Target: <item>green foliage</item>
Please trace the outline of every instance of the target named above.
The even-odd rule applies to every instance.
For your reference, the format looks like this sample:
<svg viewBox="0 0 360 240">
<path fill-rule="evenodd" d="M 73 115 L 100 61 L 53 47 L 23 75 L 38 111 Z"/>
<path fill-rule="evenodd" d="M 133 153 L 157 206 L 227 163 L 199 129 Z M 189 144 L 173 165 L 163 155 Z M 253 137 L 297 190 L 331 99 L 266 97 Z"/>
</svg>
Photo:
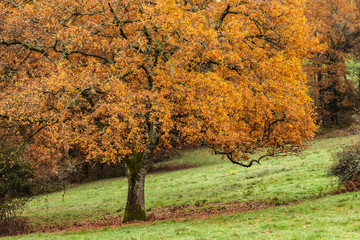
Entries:
<svg viewBox="0 0 360 240">
<path fill-rule="evenodd" d="M 28 165 L 24 163 L 17 159 L 12 158 L 11 161 L 7 159 L 0 161 L 0 180 L 1 178 L 0 187 L 0 199 L 3 199 L 7 197 L 22 197 L 27 196 L 31 194 L 32 180 L 34 176 L 33 169 Z"/>
<path fill-rule="evenodd" d="M 18 217 L 19 211 L 25 207 L 26 203 L 30 200 L 30 196 L 33 194 L 35 173 L 34 172 L 34 168 L 27 164 L 15 155 L 11 154 L 15 151 L 15 147 L 18 143 L 15 138 L 5 134 L 1 134 L 0 137 L 0 235 L 5 234 L 9 235 L 13 234 L 17 234 L 25 231 L 27 225 L 26 223 L 26 219 Z"/>
<path fill-rule="evenodd" d="M 23 209 L 31 196 L 33 183 L 32 182 L 34 175 L 33 169 L 29 166 L 25 164 L 18 159 L 13 157 L 9 160 L 8 156 L 2 154 L 0 157 L 0 234 L 15 234 L 22 232 L 26 229 L 26 220 L 17 217 L 19 210 Z"/>
<path fill-rule="evenodd" d="M 355 191 L 359 190 L 360 184 L 360 141 L 355 144 L 343 147 L 342 150 L 334 154 L 334 163 L 330 170 L 330 174 L 339 178 L 339 183 L 345 186 L 347 191 Z"/>
<path fill-rule="evenodd" d="M 347 77 L 351 80 L 358 84 L 358 82 L 360 75 L 360 61 L 358 61 L 355 59 L 348 59 L 350 60 L 346 61 L 346 67 L 348 71 L 348 73 Z"/>
</svg>

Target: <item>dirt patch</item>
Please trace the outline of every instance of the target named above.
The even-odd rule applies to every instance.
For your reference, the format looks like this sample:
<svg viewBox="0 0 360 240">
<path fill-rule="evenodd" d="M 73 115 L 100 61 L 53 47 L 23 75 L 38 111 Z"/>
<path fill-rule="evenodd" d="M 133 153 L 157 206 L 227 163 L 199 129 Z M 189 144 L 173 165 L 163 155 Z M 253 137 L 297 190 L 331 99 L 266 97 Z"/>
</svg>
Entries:
<svg viewBox="0 0 360 240">
<path fill-rule="evenodd" d="M 162 220 L 177 219 L 198 218 L 202 218 L 212 216 L 242 212 L 255 211 L 260 210 L 266 208 L 275 206 L 275 204 L 268 202 L 250 202 L 216 203 L 209 203 L 199 206 L 191 206 L 169 207 L 156 209 L 150 212 L 149 217 L 153 220 Z"/>
<path fill-rule="evenodd" d="M 197 167 L 197 165 L 189 164 L 163 164 L 156 166 L 152 171 L 151 169 L 150 174 L 155 174 L 167 172 L 182 170 L 187 169 L 193 168 Z"/>
</svg>

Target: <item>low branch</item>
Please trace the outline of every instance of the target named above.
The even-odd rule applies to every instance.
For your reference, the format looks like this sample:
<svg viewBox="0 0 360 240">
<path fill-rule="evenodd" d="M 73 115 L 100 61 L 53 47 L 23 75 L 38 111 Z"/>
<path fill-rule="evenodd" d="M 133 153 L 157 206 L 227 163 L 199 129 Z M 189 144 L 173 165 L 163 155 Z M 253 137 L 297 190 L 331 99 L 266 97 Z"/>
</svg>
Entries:
<svg viewBox="0 0 360 240">
<path fill-rule="evenodd" d="M 255 159 L 251 160 L 248 164 L 246 164 L 237 160 L 233 157 L 235 150 L 227 151 L 218 151 L 212 147 L 210 146 L 216 155 L 226 155 L 227 158 L 234 164 L 239 165 L 243 167 L 249 168 L 250 167 L 255 163 L 261 165 L 260 160 L 266 157 L 274 156 L 274 153 L 268 154 L 266 154 L 262 156 L 257 159 Z M 206 144 L 204 145 L 208 146 L 210 145 Z"/>
<path fill-rule="evenodd" d="M 260 165 L 261 165 L 260 160 L 266 157 L 273 156 L 275 155 L 272 154 L 268 154 L 264 155 L 257 159 L 252 160 L 247 164 L 245 164 L 235 160 L 234 159 L 232 156 L 233 155 L 227 155 L 228 159 L 234 164 L 239 165 L 243 167 L 249 168 L 250 167 L 255 163 L 259 164 Z"/>
</svg>

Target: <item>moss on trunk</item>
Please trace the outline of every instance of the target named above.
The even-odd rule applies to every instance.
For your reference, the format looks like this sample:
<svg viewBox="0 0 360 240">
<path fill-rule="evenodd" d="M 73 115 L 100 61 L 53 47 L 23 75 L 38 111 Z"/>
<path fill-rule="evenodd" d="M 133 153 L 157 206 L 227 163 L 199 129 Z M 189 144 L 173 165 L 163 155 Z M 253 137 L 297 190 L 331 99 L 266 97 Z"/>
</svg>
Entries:
<svg viewBox="0 0 360 240">
<path fill-rule="evenodd" d="M 145 203 L 144 188 L 146 171 L 143 165 L 143 153 L 134 153 L 131 159 L 125 159 L 125 166 L 127 171 L 128 181 L 128 195 L 127 202 L 123 219 L 123 222 L 136 221 L 145 221 L 146 219 Z"/>
</svg>

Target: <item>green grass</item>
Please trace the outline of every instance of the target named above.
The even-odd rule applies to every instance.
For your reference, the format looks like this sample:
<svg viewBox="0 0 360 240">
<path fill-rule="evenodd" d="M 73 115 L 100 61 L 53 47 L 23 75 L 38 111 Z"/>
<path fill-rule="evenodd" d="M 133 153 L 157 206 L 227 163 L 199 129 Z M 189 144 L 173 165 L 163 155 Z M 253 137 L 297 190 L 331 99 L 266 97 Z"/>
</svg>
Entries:
<svg viewBox="0 0 360 240">
<path fill-rule="evenodd" d="M 301 200 L 305 202 L 297 206 L 288 206 L 276 207 L 256 212 L 242 213 L 203 220 L 191 220 L 179 222 L 170 221 L 145 224 L 123 226 L 117 229 L 107 228 L 96 231 L 50 235 L 48 237 L 86 239 L 102 238 L 135 239 L 170 239 L 228 239 L 232 237 L 245 239 L 254 238 L 265 239 L 275 238 L 296 239 L 337 238 L 332 235 L 333 230 L 337 233 L 348 232 L 350 238 L 358 238 L 360 229 L 356 227 L 357 212 L 353 211 L 346 212 L 352 205 L 359 206 L 359 201 L 356 193 L 336 196 L 330 196 L 314 200 L 333 190 L 335 182 L 327 174 L 327 170 L 331 164 L 331 153 L 342 144 L 354 142 L 357 136 L 348 137 L 323 139 L 314 141 L 310 148 L 297 156 L 289 156 L 264 160 L 261 166 L 255 166 L 249 169 L 241 168 L 210 154 L 205 150 L 198 150 L 187 152 L 182 157 L 176 157 L 172 162 L 187 164 L 196 164 L 201 165 L 196 168 L 147 176 L 146 189 L 146 206 L 148 211 L 155 208 L 170 206 L 197 205 L 207 202 L 261 201 L 266 200 L 278 203 L 285 203 Z M 124 178 L 99 181 L 77 186 L 66 191 L 64 202 L 62 199 L 62 191 L 34 199 L 25 210 L 24 215 L 30 217 L 32 223 L 53 226 L 73 225 L 82 221 L 99 219 L 108 216 L 117 216 L 123 212 L 126 202 L 127 180 Z M 27 239 L 31 237 L 45 238 L 46 234 L 24 236 Z M 342 198 L 352 199 L 350 203 Z"/>
<path fill-rule="evenodd" d="M 300 205 L 282 206 L 274 207 L 259 211 L 255 211 L 221 216 L 199 220 L 200 219 L 190 219 L 179 221 L 175 220 L 122 226 L 114 228 L 108 227 L 99 230 L 95 230 L 76 232 L 58 233 L 54 234 L 41 233 L 24 236 L 18 239 L 130 239 L 226 239 L 360 239 L 360 212 L 358 207 L 360 203 L 360 193 L 349 193 L 343 195 L 329 196 L 312 201 L 306 201 Z"/>
</svg>

